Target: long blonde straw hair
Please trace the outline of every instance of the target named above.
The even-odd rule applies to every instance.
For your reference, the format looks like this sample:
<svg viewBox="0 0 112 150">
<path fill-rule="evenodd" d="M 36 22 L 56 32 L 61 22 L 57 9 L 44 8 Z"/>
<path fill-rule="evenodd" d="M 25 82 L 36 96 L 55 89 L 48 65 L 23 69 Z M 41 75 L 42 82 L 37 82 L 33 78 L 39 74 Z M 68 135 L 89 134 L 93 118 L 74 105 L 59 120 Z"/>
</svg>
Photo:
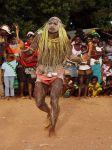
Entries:
<svg viewBox="0 0 112 150">
<path fill-rule="evenodd" d="M 50 38 L 48 34 L 48 23 L 46 23 L 42 29 L 42 31 L 41 35 L 39 39 L 39 49 L 40 53 L 39 58 L 39 63 L 47 67 L 55 67 L 61 64 L 64 60 L 65 56 L 69 53 L 70 49 L 70 43 L 66 32 L 64 28 L 64 25 L 60 22 L 59 21 L 59 26 L 58 37 L 53 39 L 54 38 Z"/>
</svg>

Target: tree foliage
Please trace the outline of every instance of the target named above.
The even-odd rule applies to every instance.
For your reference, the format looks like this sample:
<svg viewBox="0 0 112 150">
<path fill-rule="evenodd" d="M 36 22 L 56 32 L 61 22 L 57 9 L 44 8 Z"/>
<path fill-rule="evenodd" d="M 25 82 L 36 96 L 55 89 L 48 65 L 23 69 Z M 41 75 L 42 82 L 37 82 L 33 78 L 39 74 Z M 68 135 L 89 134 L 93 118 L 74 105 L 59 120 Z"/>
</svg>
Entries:
<svg viewBox="0 0 112 150">
<path fill-rule="evenodd" d="M 12 26 L 13 26 L 13 23 L 18 23 L 21 29 L 21 31 L 22 35 L 27 33 L 26 32 L 30 30 L 35 31 L 40 27 L 47 21 L 49 17 L 54 16 L 58 16 L 63 22 L 67 27 L 67 29 L 70 29 L 70 25 L 69 23 L 72 19 L 73 24 L 74 22 L 74 26 L 76 25 L 83 28 L 88 27 L 98 27 L 102 28 L 106 30 L 111 30 L 112 24 L 111 26 L 110 21 L 112 21 L 112 0 L 62 0 L 34 0 L 0 0 L 0 7 L 1 5 L 0 14 L 0 24 L 8 24 Z"/>
<path fill-rule="evenodd" d="M 112 0 L 88 0 L 90 1 L 86 0 L 71 0 L 71 13 L 73 18 L 73 16 L 75 17 L 74 21 L 77 20 L 79 20 L 79 23 L 80 25 L 82 21 L 82 24 L 86 24 L 86 22 L 88 26 L 90 23 L 90 26 L 103 28 L 105 30 L 112 30 L 112 24 L 109 22 L 112 21 Z"/>
</svg>

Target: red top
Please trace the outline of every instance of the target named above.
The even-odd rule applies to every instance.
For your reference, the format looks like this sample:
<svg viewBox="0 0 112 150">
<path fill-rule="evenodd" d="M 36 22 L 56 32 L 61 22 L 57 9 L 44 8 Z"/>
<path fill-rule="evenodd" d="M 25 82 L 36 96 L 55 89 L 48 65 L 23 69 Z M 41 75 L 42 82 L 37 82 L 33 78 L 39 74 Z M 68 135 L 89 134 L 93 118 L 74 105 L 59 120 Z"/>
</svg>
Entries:
<svg viewBox="0 0 112 150">
<path fill-rule="evenodd" d="M 22 66 L 27 67 L 35 67 L 37 63 L 37 59 L 38 51 L 37 50 L 35 51 L 30 55 L 23 52 L 25 51 L 22 52 L 21 50 L 21 56 L 20 54 L 19 62 Z M 26 42 L 25 43 L 25 48 L 29 48 L 30 45 Z"/>
</svg>

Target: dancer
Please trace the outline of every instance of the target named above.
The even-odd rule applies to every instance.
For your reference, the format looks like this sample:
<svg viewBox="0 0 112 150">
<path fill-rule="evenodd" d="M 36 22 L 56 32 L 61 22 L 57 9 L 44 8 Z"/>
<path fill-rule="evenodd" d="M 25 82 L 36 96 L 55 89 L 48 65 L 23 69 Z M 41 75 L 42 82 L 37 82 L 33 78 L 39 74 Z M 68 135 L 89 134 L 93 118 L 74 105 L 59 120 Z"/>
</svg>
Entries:
<svg viewBox="0 0 112 150">
<path fill-rule="evenodd" d="M 35 97 L 36 103 L 39 109 L 47 113 L 47 116 L 49 120 L 49 123 L 47 127 L 49 127 L 49 136 L 53 135 L 55 132 L 55 128 L 59 113 L 59 97 L 62 91 L 63 87 L 63 81 L 64 69 L 62 65 L 62 64 L 65 59 L 69 54 L 70 50 L 70 42 L 68 38 L 65 30 L 63 25 L 61 21 L 58 17 L 51 17 L 42 29 L 42 33 L 36 35 L 28 51 L 27 52 L 31 54 L 31 53 L 37 49 L 39 49 L 38 60 L 38 64 L 36 74 L 37 72 L 37 78 L 34 91 L 34 95 Z M 45 101 L 45 98 L 49 92 L 50 96 L 51 103 L 51 110 L 48 106 Z"/>
</svg>

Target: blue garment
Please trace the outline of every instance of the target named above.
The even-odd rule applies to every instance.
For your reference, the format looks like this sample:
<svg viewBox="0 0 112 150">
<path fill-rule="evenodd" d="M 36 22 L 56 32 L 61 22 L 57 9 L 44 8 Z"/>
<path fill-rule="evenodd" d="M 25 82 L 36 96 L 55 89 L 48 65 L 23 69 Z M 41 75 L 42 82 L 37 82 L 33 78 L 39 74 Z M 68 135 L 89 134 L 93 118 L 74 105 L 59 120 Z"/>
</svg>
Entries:
<svg viewBox="0 0 112 150">
<path fill-rule="evenodd" d="M 93 76 L 97 76 L 98 78 L 98 82 L 100 85 L 101 81 L 101 67 L 99 63 L 97 64 L 95 64 L 90 67 L 92 67 L 93 75 Z"/>
<path fill-rule="evenodd" d="M 71 77 L 78 77 L 77 67 L 74 65 L 70 66 L 66 68 L 68 70 Z"/>
<path fill-rule="evenodd" d="M 13 76 L 4 76 L 5 92 L 5 96 L 14 96 L 14 87 L 13 84 L 14 86 L 14 81 L 15 77 Z"/>
</svg>

